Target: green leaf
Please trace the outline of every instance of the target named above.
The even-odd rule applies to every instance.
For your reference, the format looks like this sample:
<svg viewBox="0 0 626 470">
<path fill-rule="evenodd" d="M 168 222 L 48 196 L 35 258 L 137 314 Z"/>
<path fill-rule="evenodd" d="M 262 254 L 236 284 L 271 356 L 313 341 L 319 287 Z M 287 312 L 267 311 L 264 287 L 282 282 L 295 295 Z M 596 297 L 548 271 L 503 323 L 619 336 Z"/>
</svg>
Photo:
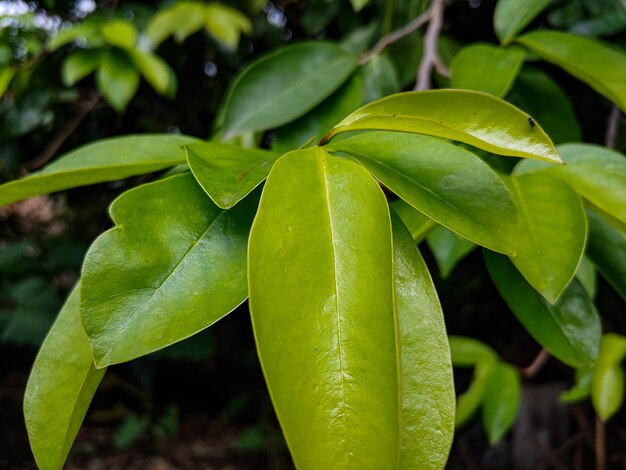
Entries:
<svg viewBox="0 0 626 470">
<path fill-rule="evenodd" d="M 358 105 L 371 102 L 400 91 L 400 86 L 397 72 L 394 64 L 385 54 L 377 54 L 371 58 L 368 62 L 359 69 L 359 74 L 363 79 L 364 89 L 361 103 Z M 354 111 L 353 108 L 350 112 Z M 337 120 L 334 124 L 340 120 Z"/>
<path fill-rule="evenodd" d="M 590 396 L 591 392 L 593 375 L 593 370 L 588 368 L 580 368 L 576 370 L 576 384 L 570 389 L 564 392 L 559 396 L 559 400 L 563 403 L 575 403 L 585 399 Z"/>
<path fill-rule="evenodd" d="M 623 78 L 626 74 L 626 54 L 611 46 L 598 41 L 570 34 L 554 31 L 537 31 L 526 34 L 516 40 L 545 60 L 556 64 L 575 77 L 585 82 L 599 93 L 615 103 L 624 111 L 626 111 L 626 82 Z"/>
<path fill-rule="evenodd" d="M 567 96 L 548 74 L 535 67 L 525 66 L 520 73 L 509 95 L 514 104 L 534 117 L 537 122 L 544 128 L 555 144 L 578 141 L 582 140 L 581 131 L 571 104 Z"/>
<path fill-rule="evenodd" d="M 252 63 L 235 79 L 226 100 L 224 112 L 224 137 L 229 138 L 248 132 L 270 129 L 290 122 L 306 113 L 334 92 L 348 77 L 357 66 L 357 56 L 346 52 L 333 43 L 319 42 L 303 43 L 282 47 Z"/>
<path fill-rule="evenodd" d="M 266 178 L 272 166 L 279 155 L 268 151 L 256 149 L 246 149 L 224 144 L 202 142 L 185 146 L 189 166 L 194 176 L 200 185 L 211 198 L 216 205 L 223 209 L 229 209 L 245 197 Z"/>
<path fill-rule="evenodd" d="M 117 19 L 108 22 L 103 25 L 101 29 L 101 33 L 107 43 L 114 46 L 124 49 L 133 49 L 137 41 L 137 32 L 133 23 L 121 19 Z"/>
<path fill-rule="evenodd" d="M 96 81 L 98 89 L 102 94 L 107 102 L 119 113 L 123 112 L 131 98 L 133 97 L 138 87 L 139 81 L 139 75 L 127 57 L 122 51 L 116 50 L 113 50 L 103 53 L 101 65 L 96 74 Z"/>
<path fill-rule="evenodd" d="M 446 280 L 460 261 L 473 251 L 476 246 L 475 244 L 465 239 L 460 237 L 453 232 L 442 226 L 438 226 L 429 232 L 426 236 L 426 240 L 429 247 L 432 252 L 440 272 L 442 278 Z"/>
<path fill-rule="evenodd" d="M 229 6 L 224 4 L 214 3 L 208 3 L 205 8 L 205 26 L 208 32 L 216 39 L 231 50 L 236 50 L 241 33 L 248 34 L 252 33 L 252 25 L 249 19 L 243 14 Z"/>
<path fill-rule="evenodd" d="M 626 354 L 626 338 L 620 335 L 614 334 L 606 334 L 602 338 L 599 355 L 594 371 L 592 389 L 592 403 L 599 417 L 604 421 L 610 419 L 621 407 L 624 397 L 624 373 L 620 364 Z"/>
<path fill-rule="evenodd" d="M 521 162 L 514 171 L 519 174 L 545 170 L 568 183 L 584 198 L 591 202 L 595 206 L 614 217 L 620 222 L 626 224 L 626 157 L 618 152 L 594 144 L 565 144 L 558 147 L 559 153 L 567 164 L 559 167 L 544 164 L 540 162 Z"/>
<path fill-rule="evenodd" d="M 204 21 L 205 6 L 202 3 L 194 1 L 177 1 L 167 8 L 162 9 L 152 17 L 146 28 L 146 35 L 150 43 L 153 48 L 159 45 L 165 39 L 173 34 L 176 41 L 181 43 L 190 35 L 202 28 Z"/>
<path fill-rule="evenodd" d="M 500 155 L 534 158 L 560 163 L 560 159 L 550 139 L 538 125 L 532 126 L 527 115 L 508 103 L 492 96 L 478 92 L 463 90 L 431 90 L 427 91 L 402 93 L 390 96 L 364 106 L 350 115 L 334 128 L 324 141 L 340 133 L 362 130 L 385 130 L 425 134 L 463 142 Z"/>
<path fill-rule="evenodd" d="M 8 67 L 2 67 L 0 70 L 0 97 L 2 97 L 6 91 L 16 73 L 15 69 Z"/>
<path fill-rule="evenodd" d="M 583 255 L 583 256 L 576 272 L 576 278 L 586 290 L 591 299 L 594 299 L 596 297 L 597 289 L 597 279 L 596 270 L 593 263 L 588 257 Z M 587 244 L 589 247 L 589 242 Z"/>
<path fill-rule="evenodd" d="M 150 52 L 136 49 L 129 51 L 130 57 L 136 67 L 148 83 L 160 94 L 167 94 L 170 88 L 170 78 L 173 73 L 167 63 L 158 56 Z"/>
<path fill-rule="evenodd" d="M 355 12 L 358 12 L 368 4 L 370 0 L 350 0 L 350 2 Z"/>
<path fill-rule="evenodd" d="M 531 285 L 545 297 L 549 302 L 554 304 L 574 276 L 584 252 L 587 233 L 587 222 L 582 202 L 577 194 L 569 185 L 547 174 L 533 173 L 512 176 L 509 180 L 509 188 L 517 207 L 519 216 L 517 254 L 511 258 L 513 263 Z"/>
<path fill-rule="evenodd" d="M 308 113 L 292 122 L 276 130 L 272 149 L 281 154 L 298 148 L 313 137 L 320 138 L 328 132 L 335 124 L 360 106 L 363 94 L 363 82 L 359 76 L 355 75 L 330 96 Z"/>
<path fill-rule="evenodd" d="M 165 347 L 190 336 L 216 322 L 244 301 L 247 295 L 246 270 L 246 248 L 248 229 L 254 214 L 254 199 L 230 212 L 221 210 L 211 202 L 188 172 L 129 190 L 113 202 L 109 213 L 116 226 L 100 236 L 89 249 L 82 269 L 81 306 L 82 320 L 91 342 L 97 367 L 128 361 Z"/>
<path fill-rule="evenodd" d="M 185 162 L 185 156 L 181 146 L 199 141 L 192 137 L 178 135 L 156 134 L 143 134 L 105 139 L 85 145 L 64 155 L 41 170 L 23 178 L 0 185 L 0 206 L 34 196 L 101 182 L 117 180 L 140 174 L 153 172 Z"/>
<path fill-rule="evenodd" d="M 63 63 L 61 71 L 61 75 L 64 85 L 70 87 L 88 75 L 94 72 L 101 65 L 102 51 L 100 50 L 91 50 L 79 50 L 70 55 Z"/>
<path fill-rule="evenodd" d="M 249 279 L 250 309 L 259 355 L 272 400 L 295 464 L 299 468 L 394 468 L 399 457 L 399 424 L 398 373 L 396 363 L 391 232 L 387 204 L 383 193 L 375 181 L 362 167 L 351 161 L 330 157 L 323 148 L 313 147 L 288 153 L 276 162 L 265 185 L 258 213 L 251 232 L 249 247 Z"/>
<path fill-rule="evenodd" d="M 482 342 L 473 338 L 460 336 L 449 336 L 449 342 L 453 367 L 473 367 L 480 363 L 484 363 L 495 362 L 498 358 L 497 354 L 489 346 Z"/>
<path fill-rule="evenodd" d="M 516 220 L 515 207 L 504 184 L 490 167 L 471 152 L 436 138 L 411 134 L 387 132 L 361 134 L 334 142 L 329 146 L 332 151 L 346 152 L 353 156 L 377 177 L 385 185 L 407 202 L 440 224 L 470 240 L 499 252 L 514 253 Z"/>
<path fill-rule="evenodd" d="M 602 275 L 615 289 L 620 294 L 622 298 L 626 300 L 626 235 L 613 227 L 605 220 L 594 211 L 590 210 L 587 212 L 589 223 L 589 235 L 587 249 L 587 254 L 598 270 Z"/>
<path fill-rule="evenodd" d="M 79 288 L 75 287 L 67 300 L 39 352 L 29 378 L 24 397 L 24 414 L 30 443 L 39 468 L 49 470 L 62 469 L 67 456 L 94 394 L 105 372 L 105 369 L 95 369 L 90 345 L 80 321 L 79 308 Z"/>
<path fill-rule="evenodd" d="M 530 286 L 509 260 L 502 256 L 485 251 L 485 260 L 490 276 L 504 300 L 520 322 L 532 337 L 551 354 L 564 363 L 573 367 L 590 366 L 597 357 L 601 331 L 600 319 L 592 301 L 578 281 L 573 280 L 556 303 L 552 305 Z"/>
<path fill-rule="evenodd" d="M 497 362 L 493 367 L 489 376 L 485 390 L 482 411 L 482 421 L 491 445 L 498 443 L 514 423 L 519 408 L 521 391 L 521 383 L 519 373 L 514 367 L 502 362 Z"/>
<path fill-rule="evenodd" d="M 521 31 L 538 15 L 550 4 L 551 0 L 498 0 L 494 14 L 494 29 L 502 44 L 506 45 L 512 41 L 517 35 Z"/>
<path fill-rule="evenodd" d="M 474 378 L 467 391 L 459 395 L 457 400 L 455 424 L 457 428 L 462 426 L 468 422 L 475 414 L 483 400 L 491 371 L 494 367 L 495 361 L 478 362 L 474 372 Z"/>
<path fill-rule="evenodd" d="M 101 25 L 98 21 L 89 21 L 72 25 L 71 27 L 59 30 L 50 40 L 48 44 L 48 48 L 51 52 L 65 45 L 78 40 L 82 40 L 87 43 L 91 47 L 97 46 L 99 42 L 103 42 L 101 38 L 99 38 Z"/>
<path fill-rule="evenodd" d="M 398 468 L 409 469 L 442 469 L 446 463 L 453 437 L 455 414 L 455 397 L 451 361 L 443 314 L 430 274 L 409 232 L 397 215 L 392 213 L 397 327 L 398 333 L 396 345 L 399 352 L 401 409 L 400 414 L 400 462 Z"/>
<path fill-rule="evenodd" d="M 487 93 L 499 97 L 505 97 L 516 79 L 525 59 L 525 51 L 519 47 L 503 48 L 487 44 L 471 44 L 462 48 L 455 56 L 450 64 L 451 80 L 452 87 L 473 90 Z"/>
<path fill-rule="evenodd" d="M 390 206 L 401 219 L 410 232 L 414 240 L 419 243 L 431 229 L 437 226 L 436 222 L 431 219 L 408 204 L 401 199 L 397 199 L 390 203 Z"/>
</svg>

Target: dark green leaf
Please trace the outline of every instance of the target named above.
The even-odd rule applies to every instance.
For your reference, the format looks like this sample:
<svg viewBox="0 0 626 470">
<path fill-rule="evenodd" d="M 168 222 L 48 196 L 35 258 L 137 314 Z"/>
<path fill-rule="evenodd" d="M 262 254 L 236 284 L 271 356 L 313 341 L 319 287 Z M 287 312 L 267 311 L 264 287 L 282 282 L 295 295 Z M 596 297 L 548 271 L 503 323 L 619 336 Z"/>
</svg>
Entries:
<svg viewBox="0 0 626 470">
<path fill-rule="evenodd" d="M 550 4 L 551 0 L 498 0 L 494 14 L 494 28 L 497 35 L 501 42 L 505 45 L 511 42 L 517 35 L 521 31 L 540 13 Z"/>
</svg>

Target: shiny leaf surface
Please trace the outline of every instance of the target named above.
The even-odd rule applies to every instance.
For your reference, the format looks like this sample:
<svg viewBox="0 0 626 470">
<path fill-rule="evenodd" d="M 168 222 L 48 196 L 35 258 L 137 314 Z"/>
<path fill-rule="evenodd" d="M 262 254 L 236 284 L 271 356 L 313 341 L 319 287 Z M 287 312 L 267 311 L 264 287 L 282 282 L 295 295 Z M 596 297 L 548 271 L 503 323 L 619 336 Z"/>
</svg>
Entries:
<svg viewBox="0 0 626 470">
<path fill-rule="evenodd" d="M 551 0 L 498 0 L 494 14 L 494 28 L 496 33 L 502 44 L 506 45 L 512 41 L 517 35 L 521 31 L 539 14 L 550 4 Z"/>
<path fill-rule="evenodd" d="M 485 93 L 463 90 L 431 90 L 427 91 L 401 93 L 387 97 L 364 106 L 353 113 L 336 126 L 327 137 L 325 141 L 340 133 L 362 130 L 384 130 L 408 133 L 427 134 L 466 143 L 499 155 L 524 157 L 556 162 L 561 162 L 552 143 L 540 126 L 530 124 L 529 116 L 508 103 Z"/>
<path fill-rule="evenodd" d="M 42 170 L 17 180 L 0 185 L 0 205 L 4 205 L 33 196 L 96 183 L 121 179 L 131 176 L 156 171 L 185 162 L 185 156 L 181 146 L 198 140 L 194 138 L 180 135 L 152 134 L 118 137 L 97 141 L 78 148 L 62 156 Z"/>
<path fill-rule="evenodd" d="M 100 236 L 89 249 L 82 269 L 81 306 L 82 320 L 91 342 L 96 363 L 99 367 L 127 361 L 165 347 L 190 336 L 212 324 L 243 302 L 247 295 L 246 268 L 246 249 L 248 228 L 254 215 L 255 201 L 251 200 L 228 213 L 215 206 L 197 184 L 190 173 L 164 179 L 129 190 L 113 202 L 109 213 L 116 226 Z"/>
<path fill-rule="evenodd" d="M 93 364 L 93 357 L 89 342 L 81 323 L 79 309 L 79 288 L 75 287 L 65 303 L 39 351 L 29 378 L 24 397 L 24 414 L 30 442 L 35 458 L 40 469 L 47 470 L 62 469 L 67 456 L 94 394 L 106 370 L 96 369 Z"/>
<path fill-rule="evenodd" d="M 377 177 L 385 185 L 407 202 L 430 218 L 470 240 L 499 252 L 514 253 L 516 210 L 504 184 L 490 167 L 472 153 L 454 145 L 432 137 L 392 132 L 376 132 L 362 134 L 334 142 L 328 147 L 333 151 L 343 151 L 353 156 Z"/>
<path fill-rule="evenodd" d="M 482 421 L 486 431 L 489 441 L 492 445 L 498 443 L 514 423 L 519 408 L 521 392 L 521 380 L 518 372 L 514 367 L 502 362 L 497 362 L 493 366 L 486 385 L 482 411 Z"/>
</svg>

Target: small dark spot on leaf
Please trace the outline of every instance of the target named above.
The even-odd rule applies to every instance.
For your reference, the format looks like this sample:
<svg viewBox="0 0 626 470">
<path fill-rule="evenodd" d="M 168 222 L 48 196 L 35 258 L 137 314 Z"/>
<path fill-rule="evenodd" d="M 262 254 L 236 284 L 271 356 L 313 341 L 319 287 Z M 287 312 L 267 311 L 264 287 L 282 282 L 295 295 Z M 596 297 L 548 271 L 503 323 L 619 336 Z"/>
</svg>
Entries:
<svg viewBox="0 0 626 470">
<path fill-rule="evenodd" d="M 528 122 L 531 128 L 535 128 L 536 124 L 536 123 L 532 117 L 528 117 Z"/>
</svg>

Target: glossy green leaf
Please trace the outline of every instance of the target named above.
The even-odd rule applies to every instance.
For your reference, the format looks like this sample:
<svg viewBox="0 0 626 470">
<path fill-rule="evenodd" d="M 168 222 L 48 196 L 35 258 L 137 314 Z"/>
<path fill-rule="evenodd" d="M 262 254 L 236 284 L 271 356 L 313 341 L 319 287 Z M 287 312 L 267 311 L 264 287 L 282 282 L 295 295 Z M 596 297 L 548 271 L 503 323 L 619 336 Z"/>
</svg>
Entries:
<svg viewBox="0 0 626 470">
<path fill-rule="evenodd" d="M 558 147 L 559 153 L 567 164 L 563 166 L 553 166 L 537 162 L 523 161 L 516 167 L 515 172 L 519 174 L 545 170 L 568 183 L 584 198 L 612 216 L 622 223 L 626 223 L 626 157 L 618 152 L 594 144 L 565 144 Z"/>
<path fill-rule="evenodd" d="M 405 202 L 401 199 L 398 199 L 391 202 L 390 206 L 401 219 L 410 232 L 414 240 L 419 243 L 431 229 L 437 226 L 437 223 Z"/>
<path fill-rule="evenodd" d="M 622 297 L 626 301 L 626 235 L 616 229 L 594 211 L 589 210 L 587 213 L 589 222 L 589 236 L 587 248 L 587 254 L 603 277 L 609 282 Z"/>
<path fill-rule="evenodd" d="M 484 92 L 499 97 L 505 97 L 512 86 L 523 64 L 525 56 L 524 50 L 518 47 L 503 48 L 487 44 L 471 44 L 462 48 L 453 59 L 450 65 L 452 87 Z"/>
<path fill-rule="evenodd" d="M 517 35 L 521 31 L 538 15 L 550 4 L 551 0 L 498 0 L 494 14 L 494 28 L 496 33 L 502 44 L 506 45 L 512 41 Z"/>
<path fill-rule="evenodd" d="M 148 83 L 160 94 L 166 94 L 169 90 L 171 86 L 170 80 L 173 73 L 170 69 L 169 65 L 162 59 L 158 56 L 150 52 L 136 49 L 129 52 L 130 57 L 137 69 Z M 174 90 L 176 85 L 174 83 Z"/>
<path fill-rule="evenodd" d="M 626 338 L 620 335 L 614 334 L 606 334 L 602 338 L 599 355 L 594 371 L 592 389 L 592 403 L 599 417 L 604 421 L 610 419 L 621 407 L 624 397 L 624 373 L 621 364 L 620 364 L 626 354 Z"/>
<path fill-rule="evenodd" d="M 101 29 L 101 33 L 107 43 L 111 45 L 124 49 L 133 49 L 137 41 L 137 32 L 133 23 L 119 19 L 115 19 L 104 24 Z"/>
<path fill-rule="evenodd" d="M 509 180 L 509 187 L 517 208 L 519 216 L 517 254 L 510 259 L 527 281 L 551 303 L 555 302 L 574 276 L 584 252 L 587 233 L 587 222 L 581 199 L 571 187 L 562 181 L 547 174 L 534 173 L 513 176 Z"/>
<path fill-rule="evenodd" d="M 314 147 L 289 153 L 276 162 L 265 185 L 258 213 L 251 232 L 249 247 L 249 279 L 250 307 L 258 352 L 275 409 L 296 466 L 302 469 L 349 467 L 363 469 L 390 469 L 397 468 L 399 435 L 399 397 L 395 342 L 392 251 L 389 215 L 385 197 L 373 178 L 357 163 L 329 156 L 323 148 Z"/>
<path fill-rule="evenodd" d="M 46 339 L 42 345 L 30 375 L 24 398 L 24 414 L 30 442 L 38 467 L 43 470 L 58 470 L 62 468 L 94 394 L 106 370 L 96 369 L 93 364 L 93 358 L 88 339 L 81 324 L 79 309 L 79 288 L 75 287 L 60 312 Z"/>
<path fill-rule="evenodd" d="M 530 286 L 509 260 L 502 256 L 485 251 L 485 260 L 490 276 L 504 300 L 528 333 L 551 354 L 566 364 L 575 367 L 590 366 L 597 357 L 601 331 L 600 319 L 594 306 L 585 289 L 574 279 L 556 303 L 552 305 Z"/>
<path fill-rule="evenodd" d="M 307 42 L 287 46 L 265 56 L 249 65 L 234 81 L 226 100 L 224 112 L 224 137 L 229 138 L 247 132 L 270 129 L 291 122 L 313 108 L 336 90 L 348 77 L 357 66 L 357 56 L 346 52 L 336 45 L 328 42 Z"/>
<path fill-rule="evenodd" d="M 457 428 L 463 426 L 473 417 L 480 406 L 483 400 L 490 375 L 495 363 L 494 361 L 478 362 L 474 372 L 473 380 L 466 392 L 459 395 L 457 400 L 455 424 Z"/>
<path fill-rule="evenodd" d="M 86 256 L 82 271 L 81 312 L 83 323 L 91 342 L 97 366 L 101 367 L 130 360 L 157 350 L 188 337 L 214 323 L 243 302 L 247 295 L 246 268 L 246 249 L 248 229 L 254 215 L 255 201 L 251 200 L 228 213 L 215 206 L 197 184 L 191 174 L 187 173 L 154 182 L 129 190 L 113 202 L 109 213 L 116 226 L 103 234 L 93 243 Z"/>
<path fill-rule="evenodd" d="M 124 53 L 118 50 L 110 50 L 102 55 L 102 61 L 96 75 L 96 82 L 98 89 L 102 94 L 107 102 L 119 113 L 123 112 L 131 98 L 133 97 L 138 87 L 139 81 L 139 77 L 138 73 L 130 61 Z"/>
<path fill-rule="evenodd" d="M 575 77 L 585 82 L 599 93 L 618 105 L 622 110 L 626 111 L 626 80 L 622 77 L 626 76 L 626 54 L 613 47 L 595 40 L 557 31 L 537 31 L 526 34 L 516 40 L 545 60 L 556 64 Z"/>
<path fill-rule="evenodd" d="M 397 215 L 392 214 L 396 310 L 398 335 L 396 345 L 399 354 L 401 407 L 399 420 L 400 434 L 400 461 L 397 468 L 408 469 L 443 469 L 449 453 L 454 431 L 455 409 L 455 397 L 451 361 L 443 314 L 430 274 L 409 232 Z"/>
<path fill-rule="evenodd" d="M 362 133 L 333 143 L 328 147 L 333 151 L 346 152 L 353 156 L 369 170 L 386 186 L 414 207 L 442 225 L 470 240 L 499 252 L 514 253 L 515 249 L 516 210 L 505 185 L 488 165 L 470 152 L 447 142 L 432 137 L 392 132 Z"/>
<path fill-rule="evenodd" d="M 229 209 L 245 197 L 266 178 L 273 164 L 279 155 L 268 151 L 257 149 L 246 149 L 224 144 L 202 142 L 185 146 L 189 166 L 194 176 L 200 185 L 211 198 L 216 205 L 223 209 Z"/>
<path fill-rule="evenodd" d="M 238 44 L 241 33 L 250 34 L 252 31 L 252 25 L 249 19 L 244 15 L 235 9 L 225 4 L 215 3 L 208 3 L 205 8 L 205 26 L 207 30 L 212 36 L 231 50 L 235 50 Z"/>
<path fill-rule="evenodd" d="M 202 28 L 204 24 L 204 18 L 205 8 L 202 3 L 195 1 L 177 1 L 170 6 L 159 11 L 152 17 L 146 28 L 146 35 L 152 47 L 155 47 L 172 34 L 177 42 L 181 43 L 190 35 Z"/>
<path fill-rule="evenodd" d="M 359 105 L 371 102 L 400 91 L 400 86 L 397 72 L 393 63 L 385 54 L 377 54 L 371 58 L 368 62 L 359 69 L 359 74 L 363 79 L 364 88 L 362 101 Z M 350 112 L 354 111 L 353 108 Z M 337 120 L 334 124 L 340 120 Z"/>
<path fill-rule="evenodd" d="M 582 140 L 581 131 L 569 99 L 559 86 L 547 73 L 535 67 L 525 66 L 520 73 L 509 95 L 513 103 L 531 115 L 545 130 L 555 144 L 570 142 L 576 142 Z"/>
<path fill-rule="evenodd" d="M 476 245 L 468 240 L 460 237 L 453 232 L 442 226 L 438 226 L 429 232 L 426 236 L 426 240 L 429 247 L 432 252 L 440 272 L 442 278 L 446 280 L 460 261 L 473 251 Z"/>
<path fill-rule="evenodd" d="M 489 376 L 485 390 L 482 409 L 482 421 L 486 431 L 489 441 L 492 445 L 498 443 L 514 423 L 519 408 L 521 392 L 521 383 L 518 371 L 512 366 L 502 362 L 497 362 L 493 367 Z"/>
<path fill-rule="evenodd" d="M 78 50 L 69 56 L 64 62 L 62 66 L 61 73 L 63 84 L 69 87 L 72 86 L 83 78 L 92 73 L 100 66 L 102 54 L 100 50 Z"/>
<path fill-rule="evenodd" d="M 308 113 L 292 122 L 276 130 L 272 149 L 281 154 L 298 148 L 313 137 L 319 139 L 329 131 L 334 125 L 361 105 L 363 94 L 363 80 L 357 75 L 351 78 L 330 96 Z"/>
<path fill-rule="evenodd" d="M 473 367 L 480 363 L 487 363 L 496 361 L 498 357 L 494 350 L 484 343 L 473 338 L 461 336 L 449 336 L 449 342 L 453 367 Z"/>
<path fill-rule="evenodd" d="M 141 135 L 118 137 L 97 141 L 78 148 L 62 156 L 41 170 L 23 178 L 0 185 L 0 206 L 34 196 L 101 182 L 117 180 L 136 175 L 155 171 L 186 162 L 182 145 L 197 142 L 196 138 L 179 135 L 155 134 L 143 134 Z"/>
<path fill-rule="evenodd" d="M 539 125 L 531 126 L 528 115 L 506 102 L 485 93 L 463 90 L 431 90 L 427 91 L 401 93 L 387 97 L 364 106 L 350 115 L 335 127 L 328 136 L 325 141 L 340 133 L 362 130 L 386 130 L 399 132 L 425 134 L 463 142 L 499 155 L 525 157 L 556 162 L 561 162 L 551 141 Z"/>
</svg>

